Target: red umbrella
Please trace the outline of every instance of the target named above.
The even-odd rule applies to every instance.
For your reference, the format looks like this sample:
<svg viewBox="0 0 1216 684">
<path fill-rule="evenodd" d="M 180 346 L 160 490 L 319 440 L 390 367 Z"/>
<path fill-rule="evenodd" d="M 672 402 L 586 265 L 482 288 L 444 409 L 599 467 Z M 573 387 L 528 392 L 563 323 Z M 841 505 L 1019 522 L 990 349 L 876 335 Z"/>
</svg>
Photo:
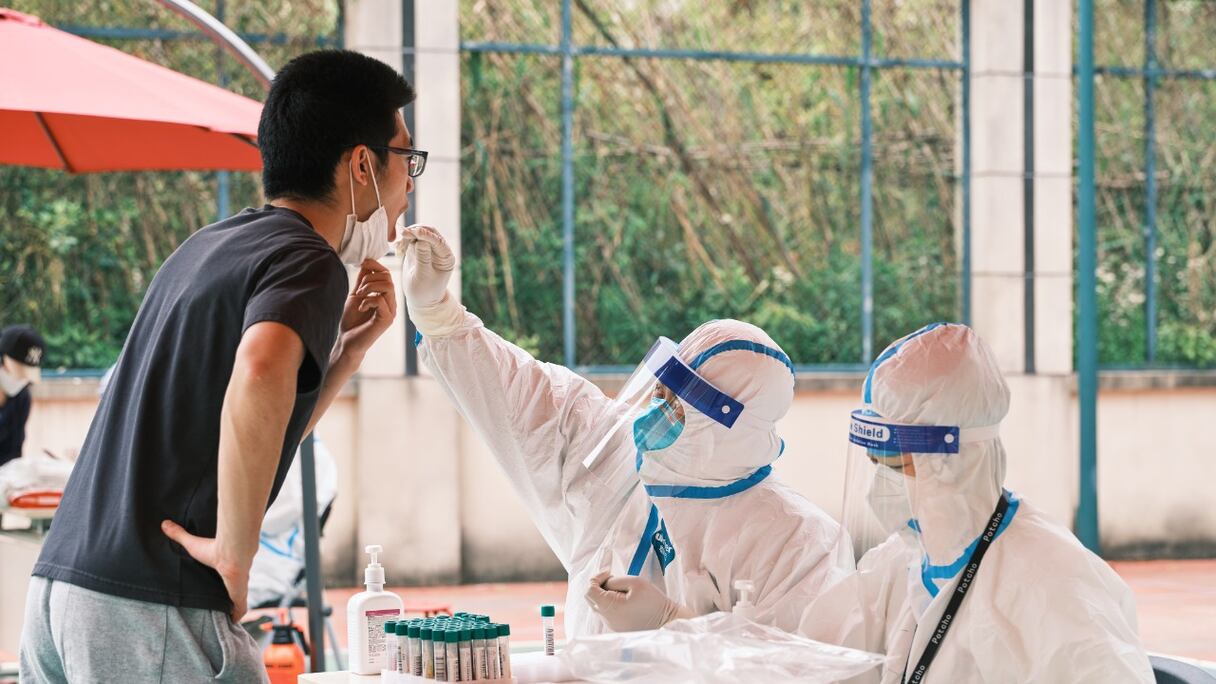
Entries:
<svg viewBox="0 0 1216 684">
<path fill-rule="evenodd" d="M 0 164 L 64 169 L 73 172 L 168 169 L 207 169 L 260 170 L 261 162 L 255 142 L 261 103 L 49 26 L 31 16 L 0 7 Z"/>
</svg>

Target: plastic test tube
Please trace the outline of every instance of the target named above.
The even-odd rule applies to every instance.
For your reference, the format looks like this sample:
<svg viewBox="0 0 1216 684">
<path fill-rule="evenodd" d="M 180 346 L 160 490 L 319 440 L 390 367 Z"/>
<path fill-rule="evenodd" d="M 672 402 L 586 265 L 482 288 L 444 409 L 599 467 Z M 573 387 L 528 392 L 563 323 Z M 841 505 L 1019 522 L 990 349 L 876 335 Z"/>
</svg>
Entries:
<svg viewBox="0 0 1216 684">
<path fill-rule="evenodd" d="M 494 680 L 502 678 L 502 673 L 500 665 L 498 642 L 496 636 L 490 636 L 497 634 L 497 625 L 489 624 L 485 626 L 486 634 L 486 661 L 488 676 L 489 679 Z"/>
<path fill-rule="evenodd" d="M 483 680 L 489 679 L 488 664 L 486 658 L 486 631 L 483 625 L 477 622 L 478 626 L 472 629 L 472 649 L 474 673 L 474 678 Z"/>
<path fill-rule="evenodd" d="M 544 655 L 551 656 L 555 655 L 555 634 L 554 627 L 555 607 L 552 605 L 541 605 L 541 612 L 544 640 Z"/>
<path fill-rule="evenodd" d="M 458 642 L 460 634 L 459 630 L 450 628 L 444 631 L 445 638 L 446 670 L 447 677 L 445 681 L 452 682 L 456 682 L 461 681 L 460 658 Z"/>
<path fill-rule="evenodd" d="M 496 631 L 498 636 L 496 644 L 498 653 L 498 669 L 502 678 L 509 679 L 513 676 L 512 673 L 510 650 L 510 628 L 509 624 L 498 624 Z"/>
<path fill-rule="evenodd" d="M 404 674 L 409 672 L 412 664 L 412 658 L 411 645 L 408 634 L 410 622 L 402 621 L 397 623 L 395 631 L 397 646 L 397 658 L 393 668 L 395 672 Z"/>
<path fill-rule="evenodd" d="M 395 631 L 396 621 L 389 620 L 384 623 L 385 637 L 385 644 L 384 659 L 382 663 L 382 669 L 390 670 L 394 670 L 395 664 L 397 657 L 397 642 L 395 636 Z"/>
<path fill-rule="evenodd" d="M 424 673 L 422 662 L 421 626 L 419 623 L 409 624 L 408 631 L 409 650 L 411 658 L 410 668 L 410 674 L 421 677 Z"/>
<path fill-rule="evenodd" d="M 385 644 L 385 659 L 383 663 L 382 669 L 395 672 L 397 664 L 400 658 L 400 646 L 396 636 L 396 629 L 397 621 L 386 621 L 385 626 L 386 637 Z"/>
<path fill-rule="evenodd" d="M 459 657 L 461 669 L 461 681 L 473 681 L 475 677 L 473 666 L 472 643 L 472 629 L 467 626 L 463 626 L 459 633 Z"/>
<path fill-rule="evenodd" d="M 434 680 L 448 682 L 445 630 L 437 622 L 433 630 L 434 656 Z"/>
<path fill-rule="evenodd" d="M 433 627 L 429 624 L 424 624 L 420 629 L 420 639 L 422 648 L 423 660 L 423 676 L 428 679 L 435 679 L 434 662 L 433 633 Z"/>
</svg>

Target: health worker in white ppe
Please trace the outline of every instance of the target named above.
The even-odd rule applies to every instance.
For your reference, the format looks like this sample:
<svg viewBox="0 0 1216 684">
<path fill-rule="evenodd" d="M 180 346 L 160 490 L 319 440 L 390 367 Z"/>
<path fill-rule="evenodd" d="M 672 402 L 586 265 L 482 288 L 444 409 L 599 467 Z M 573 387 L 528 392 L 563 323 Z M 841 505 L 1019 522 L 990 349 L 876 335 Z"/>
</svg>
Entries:
<svg viewBox="0 0 1216 684">
<path fill-rule="evenodd" d="M 680 345 L 661 337 L 613 399 L 568 368 L 539 361 L 491 331 L 445 291 L 456 260 L 441 236 L 431 228 L 413 227 L 403 233 L 404 287 L 410 315 L 422 336 L 418 355 L 489 447 L 545 539 L 570 575 L 565 620 L 567 636 L 655 628 L 673 618 L 730 609 L 738 597 L 735 581 L 751 581 L 756 620 L 794 631 L 805 607 L 827 585 L 839 578 L 839 526 L 827 514 L 771 476 L 771 464 L 784 449 L 775 427 L 792 403 L 794 379 L 790 360 L 760 328 L 737 321 L 712 321 L 697 328 Z M 594 588 L 615 600 L 592 602 L 587 595 Z"/>
<path fill-rule="evenodd" d="M 969 327 L 935 323 L 894 342 L 875 360 L 863 385 L 863 408 L 852 413 L 843 524 L 860 558 L 856 572 L 818 598 L 805 613 L 800 630 L 809 638 L 886 654 L 884 668 L 867 680 L 885 684 L 931 682 L 1154 682 L 1148 658 L 1139 641 L 1134 600 L 1128 587 L 1103 560 L 1082 546 L 1069 530 L 1047 518 L 1028 501 L 1003 488 L 1007 457 L 997 429 L 1009 410 L 1009 391 L 990 349 Z"/>
</svg>

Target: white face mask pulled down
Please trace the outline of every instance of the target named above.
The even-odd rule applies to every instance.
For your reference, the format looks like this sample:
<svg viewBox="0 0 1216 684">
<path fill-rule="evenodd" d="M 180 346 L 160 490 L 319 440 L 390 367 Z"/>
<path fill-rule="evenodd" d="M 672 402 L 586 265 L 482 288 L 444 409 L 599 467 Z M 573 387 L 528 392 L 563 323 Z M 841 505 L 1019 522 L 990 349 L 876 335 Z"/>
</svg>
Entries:
<svg viewBox="0 0 1216 684">
<path fill-rule="evenodd" d="M 26 379 L 9 372 L 7 368 L 0 366 L 0 392 L 2 392 L 7 396 L 11 397 L 15 396 L 31 383 Z"/>
<path fill-rule="evenodd" d="M 378 259 L 386 254 L 389 249 L 387 212 L 381 200 L 373 165 L 369 158 L 369 167 L 379 207 L 364 221 L 358 221 L 353 186 L 353 173 L 348 166 L 350 185 L 352 213 L 347 216 L 345 229 L 338 253 L 344 263 L 358 267 L 367 259 Z"/>
</svg>

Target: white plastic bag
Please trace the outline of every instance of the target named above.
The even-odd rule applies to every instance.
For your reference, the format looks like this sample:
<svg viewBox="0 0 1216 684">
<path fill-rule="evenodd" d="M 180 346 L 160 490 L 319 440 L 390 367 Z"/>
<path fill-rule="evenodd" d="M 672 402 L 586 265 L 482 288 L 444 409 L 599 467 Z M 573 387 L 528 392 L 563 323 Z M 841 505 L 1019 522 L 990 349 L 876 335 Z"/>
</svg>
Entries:
<svg viewBox="0 0 1216 684">
<path fill-rule="evenodd" d="M 0 467 L 0 505 L 8 505 L 20 495 L 37 492 L 42 492 L 62 494 L 73 467 L 73 462 L 55 458 L 43 453 L 32 453 L 26 456 L 9 461 Z"/>
<path fill-rule="evenodd" d="M 770 626 L 761 625 L 729 613 L 714 613 L 691 619 L 674 621 L 659 630 L 586 636 L 570 641 L 560 655 L 576 677 L 590 681 L 611 683 L 652 682 L 702 684 L 753 682 L 837 682 L 869 671 L 884 662 L 881 655 L 816 642 Z"/>
</svg>

